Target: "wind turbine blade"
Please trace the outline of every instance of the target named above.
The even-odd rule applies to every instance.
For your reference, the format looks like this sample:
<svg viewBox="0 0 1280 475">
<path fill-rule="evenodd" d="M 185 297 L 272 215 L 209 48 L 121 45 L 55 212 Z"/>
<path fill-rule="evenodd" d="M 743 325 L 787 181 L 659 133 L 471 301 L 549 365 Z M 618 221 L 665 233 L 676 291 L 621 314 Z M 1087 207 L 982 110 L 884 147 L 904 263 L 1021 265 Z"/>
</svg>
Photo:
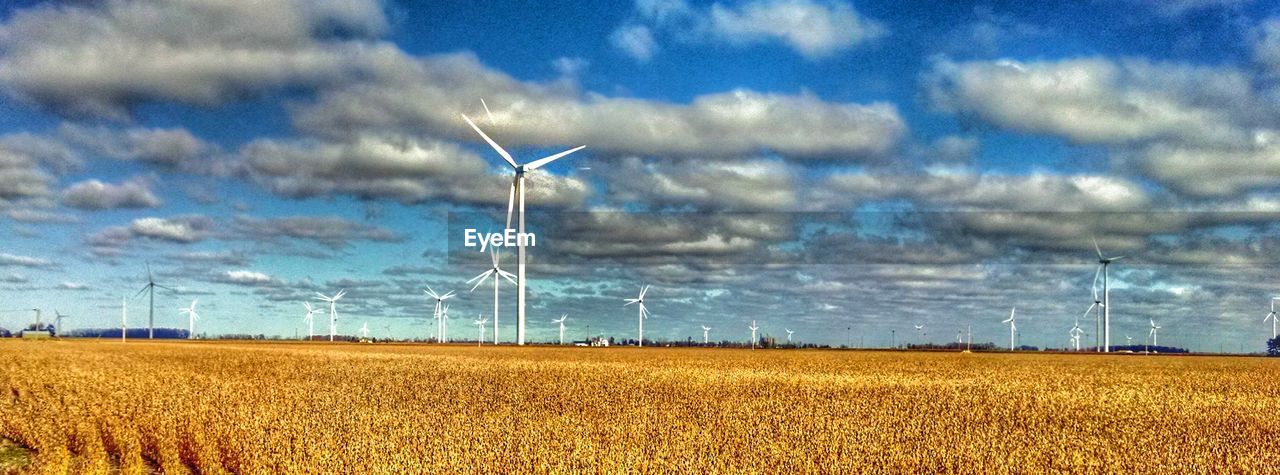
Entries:
<svg viewBox="0 0 1280 475">
<path fill-rule="evenodd" d="M 584 145 L 543 158 L 530 163 L 525 166 L 525 170 L 535 170 L 558 159 L 585 148 L 585 145 Z"/>
<path fill-rule="evenodd" d="M 1104 259 L 1097 242 L 1095 238 L 1091 238 L 1092 241 L 1099 259 L 1101 260 Z"/>
<path fill-rule="evenodd" d="M 152 284 L 145 285 L 138 293 L 137 292 L 133 298 L 137 298 L 139 296 L 148 289 L 151 285 Z"/>
<path fill-rule="evenodd" d="M 517 284 L 517 280 L 515 279 L 513 274 L 506 272 L 501 272 L 500 270 L 500 275 L 512 284 Z"/>
<path fill-rule="evenodd" d="M 1084 312 L 1083 317 L 1087 318 L 1089 313 L 1093 311 L 1098 305 L 1096 301 L 1090 305 L 1090 307 Z M 1078 323 L 1076 325 L 1078 328 Z"/>
<path fill-rule="evenodd" d="M 426 290 L 423 292 L 434 298 L 439 299 L 439 297 L 429 285 L 428 285 Z"/>
<path fill-rule="evenodd" d="M 500 260 L 497 249 L 496 247 L 490 254 L 492 264 L 495 269 L 499 268 L 499 260 Z"/>
<path fill-rule="evenodd" d="M 509 153 L 494 141 L 477 126 L 464 114 L 461 115 L 467 123 L 493 148 L 494 148 L 505 161 L 514 168 L 519 168 L 519 166 L 514 160 Z"/>
<path fill-rule="evenodd" d="M 158 284 L 154 284 L 154 286 L 160 288 L 168 290 L 173 292 L 177 292 L 177 290 L 163 285 Z"/>
<path fill-rule="evenodd" d="M 474 286 L 469 290 L 469 292 L 473 291 L 485 282 L 484 278 L 494 272 L 490 270 L 476 277 L 471 280 L 467 281 L 467 283 L 476 282 Z"/>
<path fill-rule="evenodd" d="M 505 229 L 511 229 L 511 225 L 515 202 L 516 183 L 520 177 L 518 175 L 513 181 L 509 189 L 509 195 Z"/>
<path fill-rule="evenodd" d="M 153 283 L 154 281 L 152 272 L 149 265 L 149 261 L 145 264 L 147 270 L 149 283 Z"/>
<path fill-rule="evenodd" d="M 328 298 L 329 297 L 325 295 L 318 292 L 315 292 L 315 293 L 321 301 L 322 300 L 327 300 Z"/>
<path fill-rule="evenodd" d="M 346 295 L 347 291 L 346 289 L 342 289 L 334 298 L 335 300 L 340 299 L 344 296 Z"/>
<path fill-rule="evenodd" d="M 1102 265 L 1098 265 L 1095 272 L 1095 277 L 1093 283 L 1092 289 L 1093 295 L 1095 302 L 1098 301 L 1098 282 L 1101 276 Z"/>
<path fill-rule="evenodd" d="M 496 122 L 487 104 L 482 97 L 480 100 L 485 110 L 487 116 L 491 125 L 496 123 Z"/>
<path fill-rule="evenodd" d="M 1109 259 L 1111 261 L 1115 261 L 1123 258 L 1126 256 L 1116 256 Z"/>
<path fill-rule="evenodd" d="M 639 299 L 643 299 L 649 288 L 649 285 L 645 285 L 641 290 L 639 295 Z"/>
<path fill-rule="evenodd" d="M 625 302 L 624 306 L 628 306 L 636 303 L 640 301 L 637 299 L 625 299 L 626 303 Z"/>
<path fill-rule="evenodd" d="M 478 280 L 480 280 L 488 276 L 495 271 L 491 269 L 486 271 L 481 274 L 474 277 L 465 282 L 469 284 Z"/>
</svg>

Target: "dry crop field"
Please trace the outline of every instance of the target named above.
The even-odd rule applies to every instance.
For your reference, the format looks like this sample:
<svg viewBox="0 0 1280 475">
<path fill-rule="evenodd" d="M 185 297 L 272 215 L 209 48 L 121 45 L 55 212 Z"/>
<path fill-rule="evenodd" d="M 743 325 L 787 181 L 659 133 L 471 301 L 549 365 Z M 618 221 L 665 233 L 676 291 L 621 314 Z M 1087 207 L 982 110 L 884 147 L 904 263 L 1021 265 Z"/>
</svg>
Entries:
<svg viewBox="0 0 1280 475">
<path fill-rule="evenodd" d="M 283 343 L 24 342 L 0 341 L 0 436 L 29 450 L 24 472 L 294 473 L 347 472 L 401 473 L 648 472 L 966 472 L 989 473 L 1048 472 L 1194 473 L 1275 472 L 1280 443 L 1280 361 L 1243 358 L 678 349 L 421 346 Z"/>
</svg>

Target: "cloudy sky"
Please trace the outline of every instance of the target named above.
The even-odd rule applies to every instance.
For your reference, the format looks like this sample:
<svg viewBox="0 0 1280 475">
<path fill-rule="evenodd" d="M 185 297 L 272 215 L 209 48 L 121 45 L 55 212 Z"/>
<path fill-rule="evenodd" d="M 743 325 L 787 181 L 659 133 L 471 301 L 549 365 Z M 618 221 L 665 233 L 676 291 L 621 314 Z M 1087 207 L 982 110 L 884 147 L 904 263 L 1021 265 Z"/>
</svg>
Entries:
<svg viewBox="0 0 1280 475">
<path fill-rule="evenodd" d="M 467 113 L 525 162 L 582 144 L 588 148 L 529 175 L 529 200 L 538 246 L 531 252 L 529 329 L 535 341 L 554 337 L 551 319 L 568 312 L 569 335 L 634 336 L 636 314 L 621 301 L 651 283 L 648 337 L 684 339 L 711 325 L 713 338 L 746 340 L 751 319 L 776 336 L 789 326 L 803 342 L 885 345 L 895 332 L 900 341 L 950 341 L 970 323 L 976 340 L 1008 343 L 1002 320 L 1017 305 L 1024 344 L 1062 346 L 1073 322 L 1092 303 L 1095 237 L 1107 253 L 1126 255 L 1112 270 L 1114 344 L 1143 339 L 1150 317 L 1162 323 L 1161 341 L 1208 351 L 1259 349 L 1270 328 L 1261 322 L 1275 289 L 1280 207 L 1280 6 L 1246 0 L 1096 0 L 1057 6 L 992 3 L 806 0 L 557 2 L 539 8 L 496 2 L 281 0 L 264 5 L 229 0 L 8 2 L 0 20 L 0 326 L 15 327 L 31 315 L 10 310 L 37 307 L 72 314 L 68 327 L 115 327 L 120 297 L 138 292 L 150 261 L 159 282 L 177 290 L 157 294 L 158 325 L 186 326 L 176 308 L 199 297 L 205 332 L 292 335 L 305 331 L 301 301 L 345 288 L 338 331 L 349 334 L 366 321 L 376 335 L 425 336 L 433 331 L 423 287 L 458 290 L 452 335 L 474 337 L 469 319 L 492 310 L 488 286 L 467 294 L 465 281 L 486 268 L 484 256 L 460 247 L 464 223 L 492 227 L 505 208 L 509 170 L 459 117 Z M 141 321 L 142 299 L 131 303 L 133 321 Z"/>
</svg>

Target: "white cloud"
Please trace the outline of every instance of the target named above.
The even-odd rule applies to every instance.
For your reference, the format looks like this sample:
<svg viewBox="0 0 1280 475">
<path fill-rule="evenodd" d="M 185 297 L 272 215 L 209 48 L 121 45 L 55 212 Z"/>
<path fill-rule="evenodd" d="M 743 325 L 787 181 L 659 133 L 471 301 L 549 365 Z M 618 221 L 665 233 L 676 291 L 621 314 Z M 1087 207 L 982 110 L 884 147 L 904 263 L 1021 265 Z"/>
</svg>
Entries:
<svg viewBox="0 0 1280 475">
<path fill-rule="evenodd" d="M 826 57 L 859 44 L 874 40 L 887 34 L 887 28 L 880 23 L 863 17 L 848 4 L 835 1 L 795 0 L 755 0 L 736 8 L 726 7 L 718 3 L 713 5 L 710 12 L 710 28 L 714 36 L 732 44 L 748 44 L 769 41 L 781 41 L 807 58 L 814 59 Z"/>
<path fill-rule="evenodd" d="M 89 290 L 89 286 L 85 284 L 81 283 L 65 281 L 59 284 L 58 287 L 59 289 L 68 290 L 78 291 L 85 290 Z"/>
<path fill-rule="evenodd" d="M 274 283 L 275 279 L 264 273 L 246 270 L 231 270 L 225 272 L 225 282 L 239 285 L 252 286 L 257 286 Z"/>
<path fill-rule="evenodd" d="M 12 266 L 29 267 L 33 268 L 38 267 L 50 267 L 53 263 L 46 259 L 17 255 L 6 253 L 0 253 L 0 266 Z"/>
<path fill-rule="evenodd" d="M 158 240 L 182 243 L 190 243 L 199 241 L 204 239 L 212 227 L 212 222 L 209 218 L 201 216 L 180 216 L 171 218 L 146 217 L 133 220 L 128 227 L 128 231 L 134 235 Z"/>
<path fill-rule="evenodd" d="M 1059 175 L 1040 173 L 1028 175 L 985 175 L 962 171 L 957 173 L 934 173 L 919 175 L 880 175 L 861 173 L 833 174 L 824 185 L 825 191 L 850 200 L 875 200 L 907 198 L 917 201 L 927 209 L 950 210 L 1039 211 L 1139 211 L 1150 204 L 1150 198 L 1140 185 L 1124 179 L 1098 175 Z"/>
<path fill-rule="evenodd" d="M 161 202 L 152 192 L 148 182 L 137 177 L 118 184 L 105 183 L 96 179 L 85 180 L 72 185 L 62 194 L 62 203 L 67 206 L 81 209 L 92 210 L 127 208 L 151 208 L 159 206 Z"/>
<path fill-rule="evenodd" d="M 219 0 L 195 0 L 180 2 L 116 0 L 89 5 L 49 5 L 17 10 L 0 28 L 0 81 L 16 96 L 66 114 L 125 118 L 130 107 L 140 102 L 170 100 L 209 106 L 282 86 L 319 84 L 345 77 L 359 69 L 361 59 L 397 53 L 393 48 L 367 40 L 383 33 L 388 25 L 376 0 L 288 0 L 269 2 L 231 2 Z"/>
<path fill-rule="evenodd" d="M 1254 33 L 1253 51 L 1254 59 L 1260 64 L 1267 68 L 1270 74 L 1275 77 L 1280 77 L 1280 17 L 1273 17 L 1263 22 Z"/>
<path fill-rule="evenodd" d="M 182 128 L 134 128 L 120 129 L 104 127 L 88 127 L 72 124 L 63 124 L 59 130 L 59 136 L 67 141 L 91 152 L 117 160 L 134 161 L 169 167 L 179 167 L 196 161 L 214 150 L 214 146 L 203 141 Z"/>
<path fill-rule="evenodd" d="M 790 157 L 853 160 L 882 156 L 893 149 L 907 129 L 893 104 L 883 103 L 864 104 L 826 102 L 810 94 L 789 95 L 740 90 L 700 96 L 686 104 L 585 94 L 548 84 L 517 81 L 504 74 L 482 66 L 471 54 L 429 57 L 393 74 L 388 71 L 384 81 L 328 90 L 317 103 L 297 110 L 295 124 L 305 131 L 323 136 L 345 136 L 367 133 L 398 133 L 410 136 L 445 134 L 477 143 L 480 138 L 458 117 L 461 112 L 480 116 L 485 113 L 475 98 L 485 97 L 498 125 L 486 126 L 505 147 L 588 145 L 587 154 L 603 151 L 623 154 L 728 156 L 773 151 Z"/>
<path fill-rule="evenodd" d="M 609 188 L 608 197 L 624 203 L 646 203 L 658 206 L 691 207 L 703 209 L 739 211 L 746 210 L 793 210 L 797 208 L 796 186 L 797 180 L 792 169 L 782 162 L 765 160 L 720 161 L 716 160 L 646 161 L 636 157 L 630 157 L 610 167 L 606 177 Z"/>
<path fill-rule="evenodd" d="M 609 37 L 611 44 L 638 62 L 647 62 L 656 54 L 658 47 L 650 31 L 647 27 L 639 25 L 624 25 L 615 30 Z"/>
<path fill-rule="evenodd" d="M 628 35 L 644 42 L 635 41 L 636 49 L 645 53 L 643 58 L 633 52 L 632 56 L 646 61 L 656 47 L 653 31 L 657 31 L 678 41 L 694 44 L 711 42 L 739 46 L 776 42 L 783 44 L 811 60 L 825 58 L 858 45 L 870 42 L 886 35 L 889 30 L 880 22 L 864 17 L 847 3 L 834 0 L 754 0 L 731 6 L 716 3 L 707 8 L 693 7 L 684 0 L 636 0 L 638 18 L 648 24 L 627 24 L 615 31 L 613 40 L 618 47 L 619 36 Z"/>
<path fill-rule="evenodd" d="M 1042 62 L 1021 62 L 1009 60 L 963 62 L 937 61 L 926 79 L 927 93 L 935 105 L 944 110 L 973 116 L 1008 129 L 1057 135 L 1078 143 L 1111 144 L 1170 139 L 1207 143 L 1236 142 L 1247 135 L 1247 125 L 1258 119 L 1260 98 L 1253 93 L 1249 76 L 1235 70 L 1134 60 L 1114 61 L 1103 57 Z"/>
<path fill-rule="evenodd" d="M 1159 144 L 1147 148 L 1141 152 L 1140 162 L 1143 172 L 1153 178 L 1169 185 L 1179 192 L 1199 197 L 1217 197 L 1234 195 L 1260 188 L 1280 188 L 1280 140 L 1235 147 L 1202 147 Z"/>
</svg>

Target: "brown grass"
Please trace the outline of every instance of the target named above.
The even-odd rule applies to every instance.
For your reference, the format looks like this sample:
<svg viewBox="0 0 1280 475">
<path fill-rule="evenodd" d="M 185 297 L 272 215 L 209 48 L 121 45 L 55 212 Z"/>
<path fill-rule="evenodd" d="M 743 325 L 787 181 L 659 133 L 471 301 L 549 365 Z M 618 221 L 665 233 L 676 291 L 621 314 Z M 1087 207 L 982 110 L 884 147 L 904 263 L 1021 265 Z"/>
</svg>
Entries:
<svg viewBox="0 0 1280 475">
<path fill-rule="evenodd" d="M 79 472 L 328 473 L 341 471 L 383 473 L 670 472 L 894 472 L 898 473 L 1141 472 L 1161 473 L 1274 472 L 1280 445 L 1280 362 L 1255 358 L 1223 358 L 806 351 L 388 346 L 310 343 L 116 343 L 85 341 L 40 342 L 0 341 L 0 434 L 34 450 L 32 470 L 49 473 Z"/>
</svg>

